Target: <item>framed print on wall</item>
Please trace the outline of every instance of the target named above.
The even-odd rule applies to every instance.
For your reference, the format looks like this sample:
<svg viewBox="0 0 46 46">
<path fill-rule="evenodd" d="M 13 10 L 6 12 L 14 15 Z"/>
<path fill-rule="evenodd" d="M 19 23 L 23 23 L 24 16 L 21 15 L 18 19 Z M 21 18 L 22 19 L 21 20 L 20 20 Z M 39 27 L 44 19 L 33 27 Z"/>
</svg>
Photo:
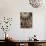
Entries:
<svg viewBox="0 0 46 46">
<path fill-rule="evenodd" d="M 21 28 L 32 28 L 32 12 L 20 12 L 20 22 Z"/>
</svg>

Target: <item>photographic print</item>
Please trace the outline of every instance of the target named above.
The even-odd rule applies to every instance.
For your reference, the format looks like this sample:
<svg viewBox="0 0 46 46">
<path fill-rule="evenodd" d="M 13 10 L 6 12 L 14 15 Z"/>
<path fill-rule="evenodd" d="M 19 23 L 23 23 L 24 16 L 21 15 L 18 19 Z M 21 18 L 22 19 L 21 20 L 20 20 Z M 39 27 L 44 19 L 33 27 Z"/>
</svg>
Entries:
<svg viewBox="0 0 46 46">
<path fill-rule="evenodd" d="M 32 12 L 20 12 L 20 22 L 21 28 L 32 28 Z"/>
</svg>

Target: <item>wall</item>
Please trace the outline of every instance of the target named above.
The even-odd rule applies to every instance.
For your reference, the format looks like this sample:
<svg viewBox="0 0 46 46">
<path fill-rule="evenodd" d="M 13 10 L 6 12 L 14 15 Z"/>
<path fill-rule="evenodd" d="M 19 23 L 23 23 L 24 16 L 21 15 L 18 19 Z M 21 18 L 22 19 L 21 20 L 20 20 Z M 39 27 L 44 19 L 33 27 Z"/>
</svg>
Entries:
<svg viewBox="0 0 46 46">
<path fill-rule="evenodd" d="M 45 28 L 44 29 L 45 31 L 44 31 L 44 39 L 46 39 L 46 15 L 45 15 L 45 24 L 44 24 L 45 25 Z M 46 13 L 45 13 L 46 14 Z"/>
<path fill-rule="evenodd" d="M 43 7 L 40 7 L 40 8 L 34 8 L 30 6 L 29 1 L 28 0 L 0 0 L 0 20 L 3 16 L 6 16 L 6 17 L 12 17 L 13 19 L 12 25 L 10 31 L 7 32 L 10 33 L 10 35 L 12 35 L 12 37 L 16 38 L 17 40 L 28 40 L 29 39 L 29 37 L 31 37 L 35 34 L 37 35 L 37 37 L 39 40 L 44 40 L 45 39 L 45 35 L 46 33 L 45 33 L 45 28 L 44 27 L 45 27 L 45 21 L 46 21 L 45 19 L 45 15 L 46 15 L 45 11 L 46 12 L 46 8 L 43 3 Z M 28 29 L 22 29 L 20 28 L 20 12 L 32 12 L 33 13 L 32 21 L 34 22 L 32 24 L 33 27 Z M 0 35 L 2 35 L 2 33 L 5 34 L 2 31 L 0 31 Z M 0 36 L 0 39 L 4 39 L 4 37 Z M 45 33 L 45 34 L 44 34 Z"/>
</svg>

